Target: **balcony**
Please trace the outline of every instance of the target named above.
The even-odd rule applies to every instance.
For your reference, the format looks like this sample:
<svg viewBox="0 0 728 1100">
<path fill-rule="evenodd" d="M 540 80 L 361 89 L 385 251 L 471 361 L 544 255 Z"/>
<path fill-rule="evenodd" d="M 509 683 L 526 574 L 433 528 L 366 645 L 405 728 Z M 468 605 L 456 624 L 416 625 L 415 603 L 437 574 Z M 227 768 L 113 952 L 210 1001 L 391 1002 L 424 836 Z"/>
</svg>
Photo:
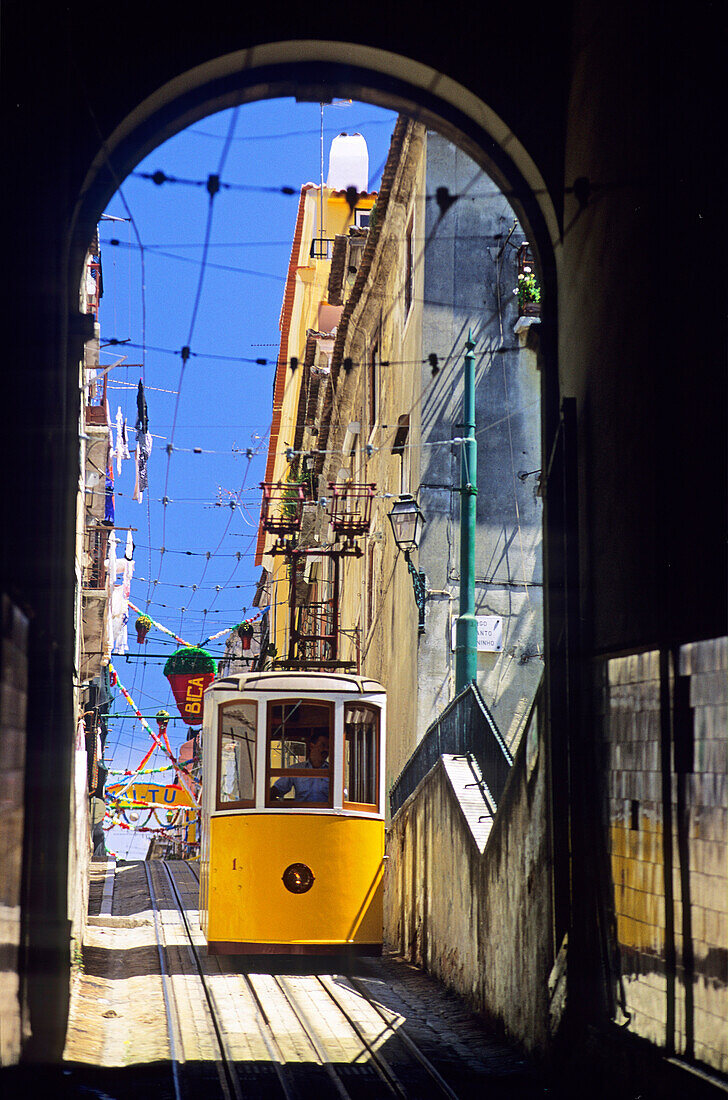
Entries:
<svg viewBox="0 0 728 1100">
<path fill-rule="evenodd" d="M 308 499 L 308 486 L 300 483 L 283 481 L 281 482 L 261 482 L 262 496 L 261 521 L 264 530 L 279 537 L 295 535 L 300 532 L 303 512 L 303 505 Z"/>
<path fill-rule="evenodd" d="M 314 259 L 331 260 L 333 254 L 334 244 L 334 239 L 324 238 L 319 237 L 312 240 L 310 250 L 310 257 Z"/>
<path fill-rule="evenodd" d="M 106 426 L 107 420 L 106 416 L 107 382 L 108 376 L 105 372 L 102 379 L 91 377 L 86 386 L 86 396 L 85 419 L 87 425 Z"/>
<path fill-rule="evenodd" d="M 107 573 L 106 566 L 108 547 L 109 528 L 101 527 L 92 527 L 86 529 L 84 544 L 84 556 L 82 572 L 82 586 L 84 591 L 94 591 L 105 590 Z"/>
<path fill-rule="evenodd" d="M 367 534 L 370 530 L 372 501 L 375 495 L 376 484 L 343 484 L 329 483 L 332 492 L 331 507 L 331 524 L 334 532 L 348 540 Z"/>
</svg>

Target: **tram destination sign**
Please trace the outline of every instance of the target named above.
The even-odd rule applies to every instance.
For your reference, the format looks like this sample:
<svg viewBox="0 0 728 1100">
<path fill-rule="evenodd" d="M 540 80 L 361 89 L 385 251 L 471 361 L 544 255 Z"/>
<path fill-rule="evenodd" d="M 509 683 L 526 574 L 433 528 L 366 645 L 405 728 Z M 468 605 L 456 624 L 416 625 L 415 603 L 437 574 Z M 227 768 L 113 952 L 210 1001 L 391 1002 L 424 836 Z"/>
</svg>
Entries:
<svg viewBox="0 0 728 1100">
<path fill-rule="evenodd" d="M 502 616 L 476 616 L 478 629 L 477 636 L 477 652 L 501 652 L 503 647 L 502 626 Z M 452 619 L 451 646 L 453 652 L 456 648 L 456 631 L 457 619 Z"/>
</svg>

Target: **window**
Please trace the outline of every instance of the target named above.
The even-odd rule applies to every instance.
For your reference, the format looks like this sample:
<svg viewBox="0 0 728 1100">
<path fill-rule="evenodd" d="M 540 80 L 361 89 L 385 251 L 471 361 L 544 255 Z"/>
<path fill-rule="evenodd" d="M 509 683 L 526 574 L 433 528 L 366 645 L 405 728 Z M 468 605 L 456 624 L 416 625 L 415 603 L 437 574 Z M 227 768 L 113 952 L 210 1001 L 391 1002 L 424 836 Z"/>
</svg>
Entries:
<svg viewBox="0 0 728 1100">
<path fill-rule="evenodd" d="M 376 343 L 371 350 L 369 355 L 367 369 L 367 416 L 369 433 L 375 427 L 378 418 L 379 378 L 379 347 Z"/>
<path fill-rule="evenodd" d="M 408 444 L 409 428 L 409 414 L 403 414 L 398 419 L 398 424 L 392 449 L 392 454 L 398 454 L 400 458 L 399 494 L 408 494 L 410 490 L 410 448 Z"/>
<path fill-rule="evenodd" d="M 328 753 L 333 752 L 333 705 L 329 703 L 304 700 L 293 700 L 268 704 L 268 766 L 266 806 L 331 806 L 331 757 Z"/>
<path fill-rule="evenodd" d="M 367 228 L 370 226 L 371 210 L 365 210 L 355 209 L 355 226 L 361 228 Z"/>
<path fill-rule="evenodd" d="M 224 809 L 245 806 L 255 806 L 255 764 L 257 733 L 257 705 L 253 700 L 221 705 L 219 712 L 219 743 L 217 809 Z"/>
<path fill-rule="evenodd" d="M 378 788 L 379 784 L 379 709 L 366 704 L 345 704 L 344 723 L 344 806 L 375 811 L 379 809 Z"/>
<path fill-rule="evenodd" d="M 366 626 L 367 630 L 371 630 L 375 618 L 376 602 L 375 596 L 376 596 L 375 586 L 376 582 L 375 563 L 375 544 L 372 540 L 368 546 L 367 569 L 367 617 Z"/>
<path fill-rule="evenodd" d="M 405 301 L 405 321 L 409 313 L 411 307 L 414 294 L 414 274 L 413 251 L 413 216 L 411 216 L 407 227 L 406 236 L 405 277 L 405 285 L 404 289 Z"/>
</svg>

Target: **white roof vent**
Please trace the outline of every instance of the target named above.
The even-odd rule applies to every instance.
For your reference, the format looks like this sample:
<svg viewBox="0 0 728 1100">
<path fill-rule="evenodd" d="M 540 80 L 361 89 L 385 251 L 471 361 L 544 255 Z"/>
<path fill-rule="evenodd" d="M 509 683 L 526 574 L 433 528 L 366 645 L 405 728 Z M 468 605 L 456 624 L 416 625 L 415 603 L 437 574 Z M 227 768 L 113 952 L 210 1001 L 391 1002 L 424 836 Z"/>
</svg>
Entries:
<svg viewBox="0 0 728 1100">
<path fill-rule="evenodd" d="M 333 190 L 343 190 L 354 185 L 359 192 L 367 192 L 368 186 L 369 161 L 367 144 L 363 136 L 358 133 L 351 134 L 341 133 L 333 141 L 331 145 L 327 186 Z"/>
</svg>

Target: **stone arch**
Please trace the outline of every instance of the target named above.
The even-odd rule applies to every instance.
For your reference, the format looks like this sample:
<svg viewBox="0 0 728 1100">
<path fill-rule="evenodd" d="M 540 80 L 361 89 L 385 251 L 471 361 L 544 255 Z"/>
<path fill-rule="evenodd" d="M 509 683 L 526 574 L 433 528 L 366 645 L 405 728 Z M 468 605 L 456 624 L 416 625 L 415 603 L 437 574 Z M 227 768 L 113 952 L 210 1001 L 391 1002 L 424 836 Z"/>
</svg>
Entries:
<svg viewBox="0 0 728 1100">
<path fill-rule="evenodd" d="M 71 287 L 101 210 L 131 170 L 163 141 L 213 112 L 262 99 L 289 96 L 308 101 L 326 100 L 340 95 L 411 114 L 446 136 L 478 163 L 508 196 L 534 248 L 547 302 L 556 303 L 554 254 L 560 236 L 557 214 L 539 168 L 512 130 L 486 103 L 462 84 L 423 63 L 386 50 L 343 41 L 291 40 L 259 45 L 225 54 L 180 74 L 143 100 L 99 145 L 98 152 L 89 167 L 75 207 L 69 243 L 71 259 Z"/>
</svg>

